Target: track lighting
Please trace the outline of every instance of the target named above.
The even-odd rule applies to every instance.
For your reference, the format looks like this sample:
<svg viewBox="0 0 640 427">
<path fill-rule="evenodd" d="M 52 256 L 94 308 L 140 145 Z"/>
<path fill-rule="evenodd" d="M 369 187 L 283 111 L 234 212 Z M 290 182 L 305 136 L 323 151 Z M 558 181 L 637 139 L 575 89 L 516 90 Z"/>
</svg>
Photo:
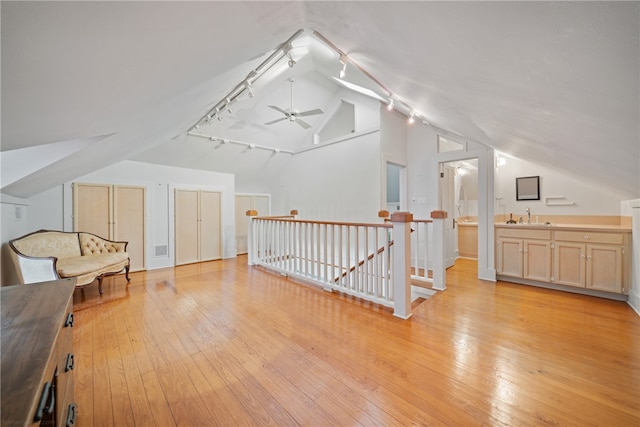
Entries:
<svg viewBox="0 0 640 427">
<path fill-rule="evenodd" d="M 341 54 L 340 57 L 340 63 L 343 63 L 342 68 L 339 74 L 339 76 L 341 79 L 345 77 L 346 73 L 346 69 L 348 60 L 347 56 L 343 54 Z"/>
<path fill-rule="evenodd" d="M 393 99 L 390 99 L 388 104 L 387 106 L 387 110 L 390 111 L 392 110 L 394 106 L 394 102 Z"/>
<path fill-rule="evenodd" d="M 287 50 L 286 55 L 289 59 L 288 64 L 289 67 L 292 68 L 295 66 L 296 62 L 292 57 L 290 51 L 288 51 Z"/>
<path fill-rule="evenodd" d="M 415 114 L 413 113 L 412 112 L 408 120 L 409 125 L 410 124 L 413 124 L 415 120 Z"/>
</svg>

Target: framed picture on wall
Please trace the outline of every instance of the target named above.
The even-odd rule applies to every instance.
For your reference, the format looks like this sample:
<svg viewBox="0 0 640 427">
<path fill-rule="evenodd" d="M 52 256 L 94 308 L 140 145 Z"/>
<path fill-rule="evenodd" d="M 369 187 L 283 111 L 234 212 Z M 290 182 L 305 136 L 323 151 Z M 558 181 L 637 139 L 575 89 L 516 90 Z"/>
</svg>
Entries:
<svg viewBox="0 0 640 427">
<path fill-rule="evenodd" d="M 532 176 L 528 177 L 516 177 L 516 201 L 525 200 L 540 200 L 540 189 L 539 185 L 540 177 L 538 176 Z"/>
</svg>

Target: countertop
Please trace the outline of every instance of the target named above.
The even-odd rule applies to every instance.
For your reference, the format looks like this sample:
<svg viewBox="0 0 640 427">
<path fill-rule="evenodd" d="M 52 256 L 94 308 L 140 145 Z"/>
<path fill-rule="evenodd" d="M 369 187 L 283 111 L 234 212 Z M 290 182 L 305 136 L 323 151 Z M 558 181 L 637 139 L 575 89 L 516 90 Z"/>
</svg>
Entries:
<svg viewBox="0 0 640 427">
<path fill-rule="evenodd" d="M 631 233 L 631 227 L 619 225 L 582 224 L 553 224 L 549 225 L 541 224 L 508 224 L 496 223 L 493 227 L 500 228 L 511 228 L 534 229 L 566 230 L 575 231 L 611 231 Z"/>
</svg>

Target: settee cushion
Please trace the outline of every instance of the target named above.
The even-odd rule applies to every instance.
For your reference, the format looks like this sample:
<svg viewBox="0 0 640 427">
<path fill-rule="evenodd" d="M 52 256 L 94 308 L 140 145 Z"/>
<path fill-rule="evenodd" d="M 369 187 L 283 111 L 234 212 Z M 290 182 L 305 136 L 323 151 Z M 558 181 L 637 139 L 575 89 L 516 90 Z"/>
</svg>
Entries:
<svg viewBox="0 0 640 427">
<path fill-rule="evenodd" d="M 128 262 L 128 253 L 124 252 L 113 252 L 104 254 L 90 255 L 67 258 L 60 258 L 56 265 L 56 269 L 59 275 L 63 278 L 80 276 L 92 272 L 97 275 L 104 271 L 111 271 L 119 264 Z"/>
</svg>

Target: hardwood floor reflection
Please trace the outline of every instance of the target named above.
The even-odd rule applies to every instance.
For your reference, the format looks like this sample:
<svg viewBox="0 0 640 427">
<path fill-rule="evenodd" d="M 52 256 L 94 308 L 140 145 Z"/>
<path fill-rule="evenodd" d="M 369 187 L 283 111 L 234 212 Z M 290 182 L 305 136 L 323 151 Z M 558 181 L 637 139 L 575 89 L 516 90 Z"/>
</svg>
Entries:
<svg viewBox="0 0 640 427">
<path fill-rule="evenodd" d="M 501 282 L 491 283 L 475 279 L 476 263 L 462 258 L 447 273 L 448 289 L 413 307 L 413 317 L 406 322 L 393 317 L 390 310 L 346 296 L 333 294 L 246 266 L 246 257 L 132 274 L 129 286 L 121 276 L 105 279 L 103 297 L 90 287 L 75 292 L 76 325 L 74 329 L 76 398 L 79 408 L 78 425 L 103 425 L 310 425 L 314 426 L 369 425 L 570 425 L 639 426 L 640 422 L 640 317 L 625 303 Z"/>
</svg>

